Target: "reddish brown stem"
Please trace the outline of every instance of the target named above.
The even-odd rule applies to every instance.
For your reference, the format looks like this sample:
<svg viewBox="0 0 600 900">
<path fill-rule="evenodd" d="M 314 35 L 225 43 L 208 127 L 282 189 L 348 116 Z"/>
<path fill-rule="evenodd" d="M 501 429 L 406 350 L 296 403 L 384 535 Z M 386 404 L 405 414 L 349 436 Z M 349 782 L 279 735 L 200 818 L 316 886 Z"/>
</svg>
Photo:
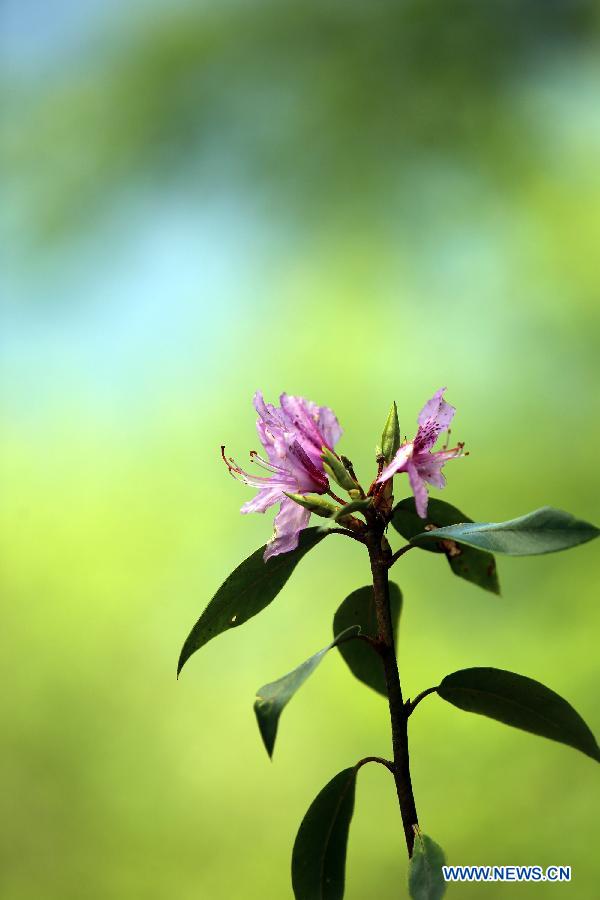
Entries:
<svg viewBox="0 0 600 900">
<path fill-rule="evenodd" d="M 411 779 L 407 724 L 408 716 L 403 699 L 394 642 L 390 605 L 388 571 L 390 563 L 389 551 L 385 549 L 382 530 L 373 528 L 366 535 L 366 539 L 372 571 L 375 607 L 378 627 L 379 652 L 383 663 L 387 688 L 392 734 L 393 762 L 393 772 L 402 819 L 408 854 L 412 857 L 415 835 L 415 827 L 419 826 Z"/>
</svg>

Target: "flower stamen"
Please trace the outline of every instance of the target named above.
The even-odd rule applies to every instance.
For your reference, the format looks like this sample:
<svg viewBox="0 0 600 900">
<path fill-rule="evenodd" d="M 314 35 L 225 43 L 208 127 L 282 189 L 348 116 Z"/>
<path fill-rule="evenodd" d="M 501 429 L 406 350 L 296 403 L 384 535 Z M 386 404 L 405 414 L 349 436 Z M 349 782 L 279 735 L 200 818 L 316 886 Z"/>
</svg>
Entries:
<svg viewBox="0 0 600 900">
<path fill-rule="evenodd" d="M 227 467 L 230 474 L 235 478 L 237 474 L 241 475 L 242 471 L 231 456 L 229 459 L 225 456 L 225 445 L 221 445 L 221 455 L 224 462 Z"/>
</svg>

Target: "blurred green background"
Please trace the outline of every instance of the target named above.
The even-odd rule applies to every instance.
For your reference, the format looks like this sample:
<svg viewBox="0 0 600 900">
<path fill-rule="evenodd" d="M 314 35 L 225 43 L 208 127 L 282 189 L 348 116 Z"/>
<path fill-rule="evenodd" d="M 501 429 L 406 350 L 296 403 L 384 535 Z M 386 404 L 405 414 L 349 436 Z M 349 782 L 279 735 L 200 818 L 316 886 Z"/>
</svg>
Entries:
<svg viewBox="0 0 600 900">
<path fill-rule="evenodd" d="M 2 13 L 1 126 L 2 398 L 1 513 L 3 608 L 0 893 L 7 900 L 213 900 L 290 898 L 289 858 L 296 829 L 311 799 L 333 774 L 364 755 L 389 753 L 386 703 L 355 681 L 332 653 L 283 714 L 273 764 L 263 751 L 252 711 L 254 691 L 329 642 L 333 612 L 346 593 L 369 580 L 365 554 L 352 542 L 332 537 L 307 557 L 273 606 L 244 627 L 209 644 L 175 681 L 176 658 L 188 630 L 227 573 L 271 534 L 270 517 L 237 514 L 250 491 L 229 478 L 218 455 L 221 442 L 241 460 L 256 444 L 251 396 L 259 386 L 272 401 L 282 389 L 333 407 L 346 431 L 341 446 L 366 481 L 374 470 L 373 450 L 392 399 L 398 400 L 402 431 L 411 435 L 420 406 L 444 383 L 457 410 L 454 436 L 467 442 L 470 458 L 449 465 L 446 498 L 474 518 L 506 519 L 548 503 L 598 521 L 600 152 L 599 7 L 583 0 L 204 3 L 5 0 Z M 421 822 L 454 863 L 572 865 L 573 882 L 561 887 L 496 884 L 449 888 L 449 897 L 595 897 L 600 876 L 597 770 L 584 755 L 428 699 L 411 722 L 414 780 Z M 399 651 L 406 693 L 413 695 L 459 667 L 491 664 L 540 679 L 569 699 L 598 733 L 598 553 L 593 545 L 545 558 L 499 560 L 503 597 L 491 596 L 452 576 L 441 558 L 412 553 L 394 570 L 405 596 Z M 369 766 L 361 772 L 348 859 L 347 900 L 405 897 L 406 864 L 393 788 L 387 772 Z"/>
</svg>

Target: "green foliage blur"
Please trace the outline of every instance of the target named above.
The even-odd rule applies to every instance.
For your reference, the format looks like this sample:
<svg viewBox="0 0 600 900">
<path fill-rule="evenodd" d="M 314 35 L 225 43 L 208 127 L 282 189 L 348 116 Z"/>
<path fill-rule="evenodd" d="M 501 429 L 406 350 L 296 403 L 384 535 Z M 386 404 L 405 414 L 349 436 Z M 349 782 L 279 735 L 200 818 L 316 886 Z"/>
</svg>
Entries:
<svg viewBox="0 0 600 900">
<path fill-rule="evenodd" d="M 505 520 L 549 503 L 598 524 L 600 217 L 599 8 L 587 0 L 437 0 L 192 4 L 40 4 L 7 0 L 3 29 L 1 163 L 5 190 L 0 219 L 3 270 L 0 482 L 3 604 L 0 895 L 7 900 L 279 900 L 290 897 L 289 860 L 296 829 L 311 800 L 333 775 L 365 755 L 389 753 L 389 722 L 384 699 L 354 680 L 334 651 L 283 712 L 272 764 L 262 746 L 252 707 L 256 691 L 328 643 L 334 610 L 349 592 L 368 582 L 368 562 L 359 545 L 332 535 L 307 557 L 271 608 L 203 648 L 175 681 L 176 659 L 187 632 L 225 576 L 271 534 L 271 515 L 239 516 L 250 490 L 230 479 L 219 457 L 221 443 L 244 464 L 257 443 L 250 397 L 258 387 L 273 401 L 282 389 L 333 407 L 346 431 L 340 445 L 366 483 L 374 475 L 374 449 L 392 401 L 397 400 L 402 434 L 411 435 L 421 405 L 443 384 L 457 410 L 454 432 L 471 456 L 448 464 L 445 498 L 474 519 Z M 600 880 L 597 770 L 582 754 L 455 709 L 430 696 L 410 719 L 414 781 L 422 828 L 442 845 L 450 863 L 572 865 L 574 876 L 560 896 L 592 898 Z M 398 651 L 406 694 L 412 696 L 458 668 L 493 665 L 539 679 L 568 699 L 598 734 L 598 550 L 594 544 L 543 558 L 499 559 L 500 598 L 452 576 L 443 558 L 414 551 L 393 570 L 404 596 Z M 368 766 L 360 772 L 349 850 L 347 900 L 405 897 L 406 863 L 393 787 L 387 771 Z M 552 896 L 558 891 L 545 885 L 471 884 L 469 897 Z"/>
</svg>

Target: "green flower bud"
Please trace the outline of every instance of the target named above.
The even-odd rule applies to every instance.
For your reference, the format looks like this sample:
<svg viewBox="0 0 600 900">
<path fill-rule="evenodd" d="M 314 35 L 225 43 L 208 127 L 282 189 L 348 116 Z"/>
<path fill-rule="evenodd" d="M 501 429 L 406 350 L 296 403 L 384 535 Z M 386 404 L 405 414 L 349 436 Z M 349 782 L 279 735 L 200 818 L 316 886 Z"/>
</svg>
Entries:
<svg viewBox="0 0 600 900">
<path fill-rule="evenodd" d="M 394 401 L 390 410 L 382 435 L 381 444 L 382 454 L 386 463 L 390 463 L 399 448 L 401 443 L 399 423 L 398 419 L 396 402 Z"/>
<path fill-rule="evenodd" d="M 354 490 L 357 488 L 357 484 L 339 458 L 330 450 L 324 447 L 322 450 L 322 454 L 321 458 L 323 462 L 325 472 L 332 480 L 346 491 Z"/>
<path fill-rule="evenodd" d="M 306 495 L 284 492 L 286 496 L 312 513 L 325 518 L 333 518 L 336 514 L 339 508 L 325 500 L 319 495 L 312 494 Z"/>
<path fill-rule="evenodd" d="M 326 475 L 333 481 L 337 483 L 336 481 L 335 474 L 332 468 L 324 461 L 323 462 L 323 468 Z"/>
<path fill-rule="evenodd" d="M 359 512 L 363 513 L 372 506 L 372 498 L 369 497 L 364 499 L 359 498 L 354 500 L 342 507 L 336 510 L 334 517 L 335 522 L 343 518 L 350 515 L 355 512 Z"/>
<path fill-rule="evenodd" d="M 338 523 L 342 525 L 347 524 L 344 520 L 349 518 L 353 513 L 358 512 L 365 513 L 372 505 L 372 498 L 360 498 L 353 500 L 342 507 L 337 508 L 334 515 L 330 518 L 328 522 L 320 526 L 320 531 L 325 532 L 334 527 Z"/>
</svg>

